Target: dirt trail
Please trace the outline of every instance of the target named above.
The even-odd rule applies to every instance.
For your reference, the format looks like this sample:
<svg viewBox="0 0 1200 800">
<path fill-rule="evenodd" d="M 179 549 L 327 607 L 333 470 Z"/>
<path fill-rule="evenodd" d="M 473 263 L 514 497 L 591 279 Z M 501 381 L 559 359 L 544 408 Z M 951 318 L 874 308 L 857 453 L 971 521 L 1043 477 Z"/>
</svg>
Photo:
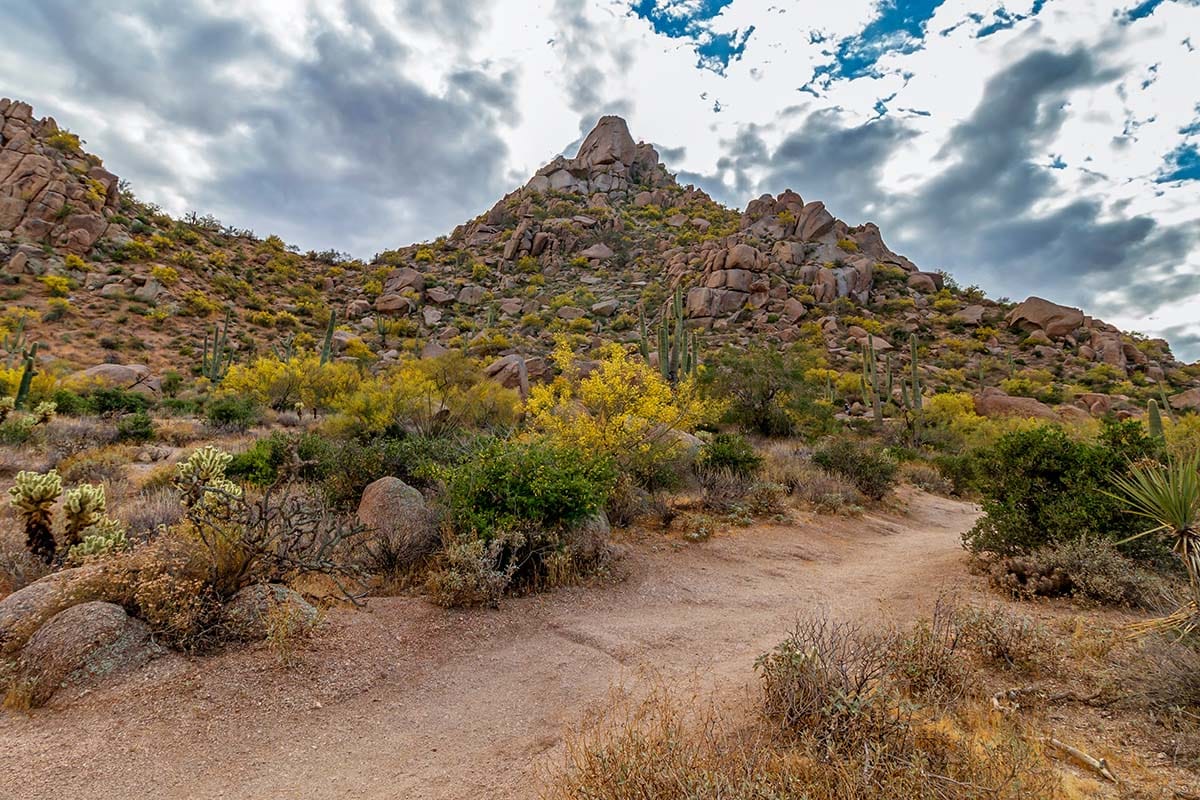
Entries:
<svg viewBox="0 0 1200 800">
<path fill-rule="evenodd" d="M 848 519 L 816 517 L 788 525 L 735 529 L 700 545 L 650 539 L 629 546 L 623 581 L 508 601 L 497 611 L 446 612 L 412 597 L 373 600 L 370 613 L 332 612 L 328 629 L 295 669 L 284 671 L 262 650 L 198 659 L 168 658 L 126 683 L 71 700 L 70 708 L 0 716 L 0 797 L 47 798 L 509 798 L 535 795 L 534 775 L 557 754 L 564 728 L 606 697 L 616 681 L 636 685 L 649 665 L 661 676 L 694 679 L 713 687 L 741 688 L 751 679 L 753 658 L 780 640 L 794 618 L 824 606 L 840 617 L 901 619 L 927 612 L 940 592 L 968 580 L 958 537 L 977 513 L 970 505 L 915 492 L 902 494 L 907 511 Z"/>
</svg>

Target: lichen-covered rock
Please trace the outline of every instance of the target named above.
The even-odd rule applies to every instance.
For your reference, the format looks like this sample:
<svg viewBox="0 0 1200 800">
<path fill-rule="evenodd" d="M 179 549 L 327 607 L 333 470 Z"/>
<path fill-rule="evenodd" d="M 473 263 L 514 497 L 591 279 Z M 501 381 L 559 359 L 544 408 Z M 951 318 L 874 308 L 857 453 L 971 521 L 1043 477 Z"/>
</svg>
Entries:
<svg viewBox="0 0 1200 800">
<path fill-rule="evenodd" d="M 103 565 L 91 565 L 60 570 L 46 576 L 0 600 L 0 653 L 11 653 L 20 649 L 47 620 L 62 611 L 75 605 L 95 600 L 113 600 L 118 596 L 120 588 L 103 579 Z"/>
<path fill-rule="evenodd" d="M 1005 416 L 1054 420 L 1059 419 L 1058 415 L 1047 405 L 1033 398 L 1010 396 L 996 388 L 989 388 L 974 397 L 975 410 L 979 415 L 987 417 L 1001 417 Z"/>
<path fill-rule="evenodd" d="M 18 673 L 31 686 L 33 705 L 42 705 L 57 691 L 64 688 L 79 689 L 92 687 L 105 678 L 139 668 L 166 650 L 152 641 L 150 629 L 145 622 L 129 616 L 121 606 L 101 601 L 92 601 L 73 606 L 56 614 L 42 625 L 21 651 Z"/>
<path fill-rule="evenodd" d="M 238 591 L 224 606 L 221 613 L 222 628 L 230 637 L 247 641 L 266 638 L 269 633 L 270 615 L 275 612 L 286 618 L 291 629 L 310 627 L 316 623 L 318 616 L 317 609 L 307 602 L 300 594 L 285 586 L 277 584 L 254 584 Z"/>
</svg>

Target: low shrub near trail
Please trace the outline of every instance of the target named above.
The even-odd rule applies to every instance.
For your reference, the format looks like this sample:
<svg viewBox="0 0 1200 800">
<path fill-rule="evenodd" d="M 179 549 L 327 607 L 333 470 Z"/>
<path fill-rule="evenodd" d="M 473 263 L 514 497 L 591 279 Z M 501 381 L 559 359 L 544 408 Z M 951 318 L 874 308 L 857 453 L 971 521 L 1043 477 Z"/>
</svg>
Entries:
<svg viewBox="0 0 1200 800">
<path fill-rule="evenodd" d="M 829 472 L 849 480 L 864 495 L 873 500 L 881 500 L 895 484 L 898 465 L 888 454 L 870 444 L 847 438 L 835 438 L 824 443 L 812 454 L 813 463 Z"/>
</svg>

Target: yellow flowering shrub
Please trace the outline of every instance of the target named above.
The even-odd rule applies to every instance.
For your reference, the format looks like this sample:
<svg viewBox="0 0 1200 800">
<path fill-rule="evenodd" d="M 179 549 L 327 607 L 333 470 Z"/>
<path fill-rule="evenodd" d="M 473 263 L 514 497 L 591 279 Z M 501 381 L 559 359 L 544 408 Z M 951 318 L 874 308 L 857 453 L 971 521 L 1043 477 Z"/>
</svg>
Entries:
<svg viewBox="0 0 1200 800">
<path fill-rule="evenodd" d="M 249 364 L 236 364 L 231 366 L 220 387 L 220 394 L 252 397 L 256 402 L 278 410 L 295 408 L 299 403 L 306 409 L 317 411 L 332 409 L 348 394 L 359 380 L 359 372 L 352 364 L 336 362 L 321 365 L 317 354 L 303 351 L 285 362 L 274 356 L 260 356 Z"/>
<path fill-rule="evenodd" d="M 599 364 L 584 378 L 567 340 L 561 337 L 552 356 L 561 373 L 552 383 L 531 387 L 525 410 L 531 427 L 587 454 L 611 459 L 639 481 L 653 483 L 667 464 L 677 460 L 683 445 L 679 432 L 692 432 L 700 421 L 717 412 L 702 400 L 693 381 L 689 379 L 674 387 L 656 370 L 639 358 L 633 358 L 616 343 L 604 347 Z"/>
<path fill-rule="evenodd" d="M 463 428 L 499 428 L 516 423 L 520 402 L 518 393 L 484 377 L 478 363 L 456 351 L 431 359 L 407 359 L 377 376 L 364 376 L 332 403 L 338 413 L 330 425 L 335 431 L 354 435 L 379 434 L 396 427 L 410 428 L 427 435 L 439 435 Z"/>
</svg>

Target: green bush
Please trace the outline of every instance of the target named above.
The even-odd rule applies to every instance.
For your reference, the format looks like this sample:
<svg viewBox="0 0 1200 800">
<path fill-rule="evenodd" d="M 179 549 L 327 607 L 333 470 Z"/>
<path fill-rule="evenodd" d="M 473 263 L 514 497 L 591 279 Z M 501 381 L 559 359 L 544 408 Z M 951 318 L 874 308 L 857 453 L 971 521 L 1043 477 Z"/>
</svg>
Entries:
<svg viewBox="0 0 1200 800">
<path fill-rule="evenodd" d="M 53 393 L 50 399 L 56 404 L 57 412 L 62 415 L 77 416 L 91 412 L 92 408 L 87 399 L 72 391 L 59 388 Z"/>
<path fill-rule="evenodd" d="M 848 438 L 830 439 L 812 454 L 813 463 L 830 473 L 841 476 L 852 483 L 864 496 L 878 501 L 895 485 L 898 467 L 894 459 L 880 448 Z"/>
<path fill-rule="evenodd" d="M 209 424 L 216 428 L 225 430 L 244 431 L 258 422 L 261 416 L 261 410 L 256 402 L 252 398 L 232 395 L 209 401 L 206 405 L 206 417 Z"/>
<path fill-rule="evenodd" d="M 964 545 L 973 552 L 989 552 L 1004 556 L 1025 553 L 1044 545 L 1084 538 L 1123 540 L 1144 530 L 1145 522 L 1125 512 L 1124 502 L 1108 494 L 1113 474 L 1123 474 L 1131 460 L 1156 457 L 1161 445 L 1146 434 L 1139 421 L 1107 423 L 1096 442 L 1072 440 L 1060 427 L 1047 425 L 1008 433 L 979 455 L 978 483 L 984 516 L 963 537 Z M 1166 556 L 1165 547 L 1152 536 L 1125 545 L 1126 554 L 1138 557 Z"/>
<path fill-rule="evenodd" d="M 140 394 L 118 387 L 97 387 L 83 396 L 89 412 L 97 415 L 106 416 L 143 412 L 148 409 L 150 404 L 147 398 Z"/>
<path fill-rule="evenodd" d="M 446 502 L 457 529 L 488 539 L 504 529 L 532 527 L 546 529 L 568 526 L 600 510 L 615 485 L 616 471 L 609 461 L 591 459 L 575 449 L 543 440 L 524 441 L 498 440 L 477 451 L 465 463 L 449 471 L 446 489 Z"/>
<path fill-rule="evenodd" d="M 153 440 L 156 435 L 155 427 L 151 418 L 146 411 L 138 411 L 138 412 L 124 416 L 117 422 L 117 437 L 119 441 L 123 441 L 140 443 Z"/>
<path fill-rule="evenodd" d="M 754 474 L 761 467 L 763 460 L 756 452 L 752 444 L 744 437 L 738 434 L 726 433 L 719 433 L 702 446 L 697 466 L 705 470 L 727 470 L 738 475 L 747 476 Z"/>
<path fill-rule="evenodd" d="M 964 496 L 977 491 L 980 474 L 980 461 L 975 452 L 965 453 L 944 453 L 934 456 L 933 464 L 945 479 L 950 482 L 955 495 Z"/>
<path fill-rule="evenodd" d="M 765 436 L 784 436 L 796 434 L 812 437 L 831 432 L 834 427 L 833 408 L 827 403 L 818 401 L 825 393 L 824 385 L 814 385 L 806 380 L 806 372 L 825 364 L 818 350 L 804 342 L 798 342 L 786 351 L 762 347 L 743 351 L 728 347 L 716 354 L 706 366 L 702 381 L 707 394 L 727 404 L 726 420 L 752 432 Z"/>
</svg>

